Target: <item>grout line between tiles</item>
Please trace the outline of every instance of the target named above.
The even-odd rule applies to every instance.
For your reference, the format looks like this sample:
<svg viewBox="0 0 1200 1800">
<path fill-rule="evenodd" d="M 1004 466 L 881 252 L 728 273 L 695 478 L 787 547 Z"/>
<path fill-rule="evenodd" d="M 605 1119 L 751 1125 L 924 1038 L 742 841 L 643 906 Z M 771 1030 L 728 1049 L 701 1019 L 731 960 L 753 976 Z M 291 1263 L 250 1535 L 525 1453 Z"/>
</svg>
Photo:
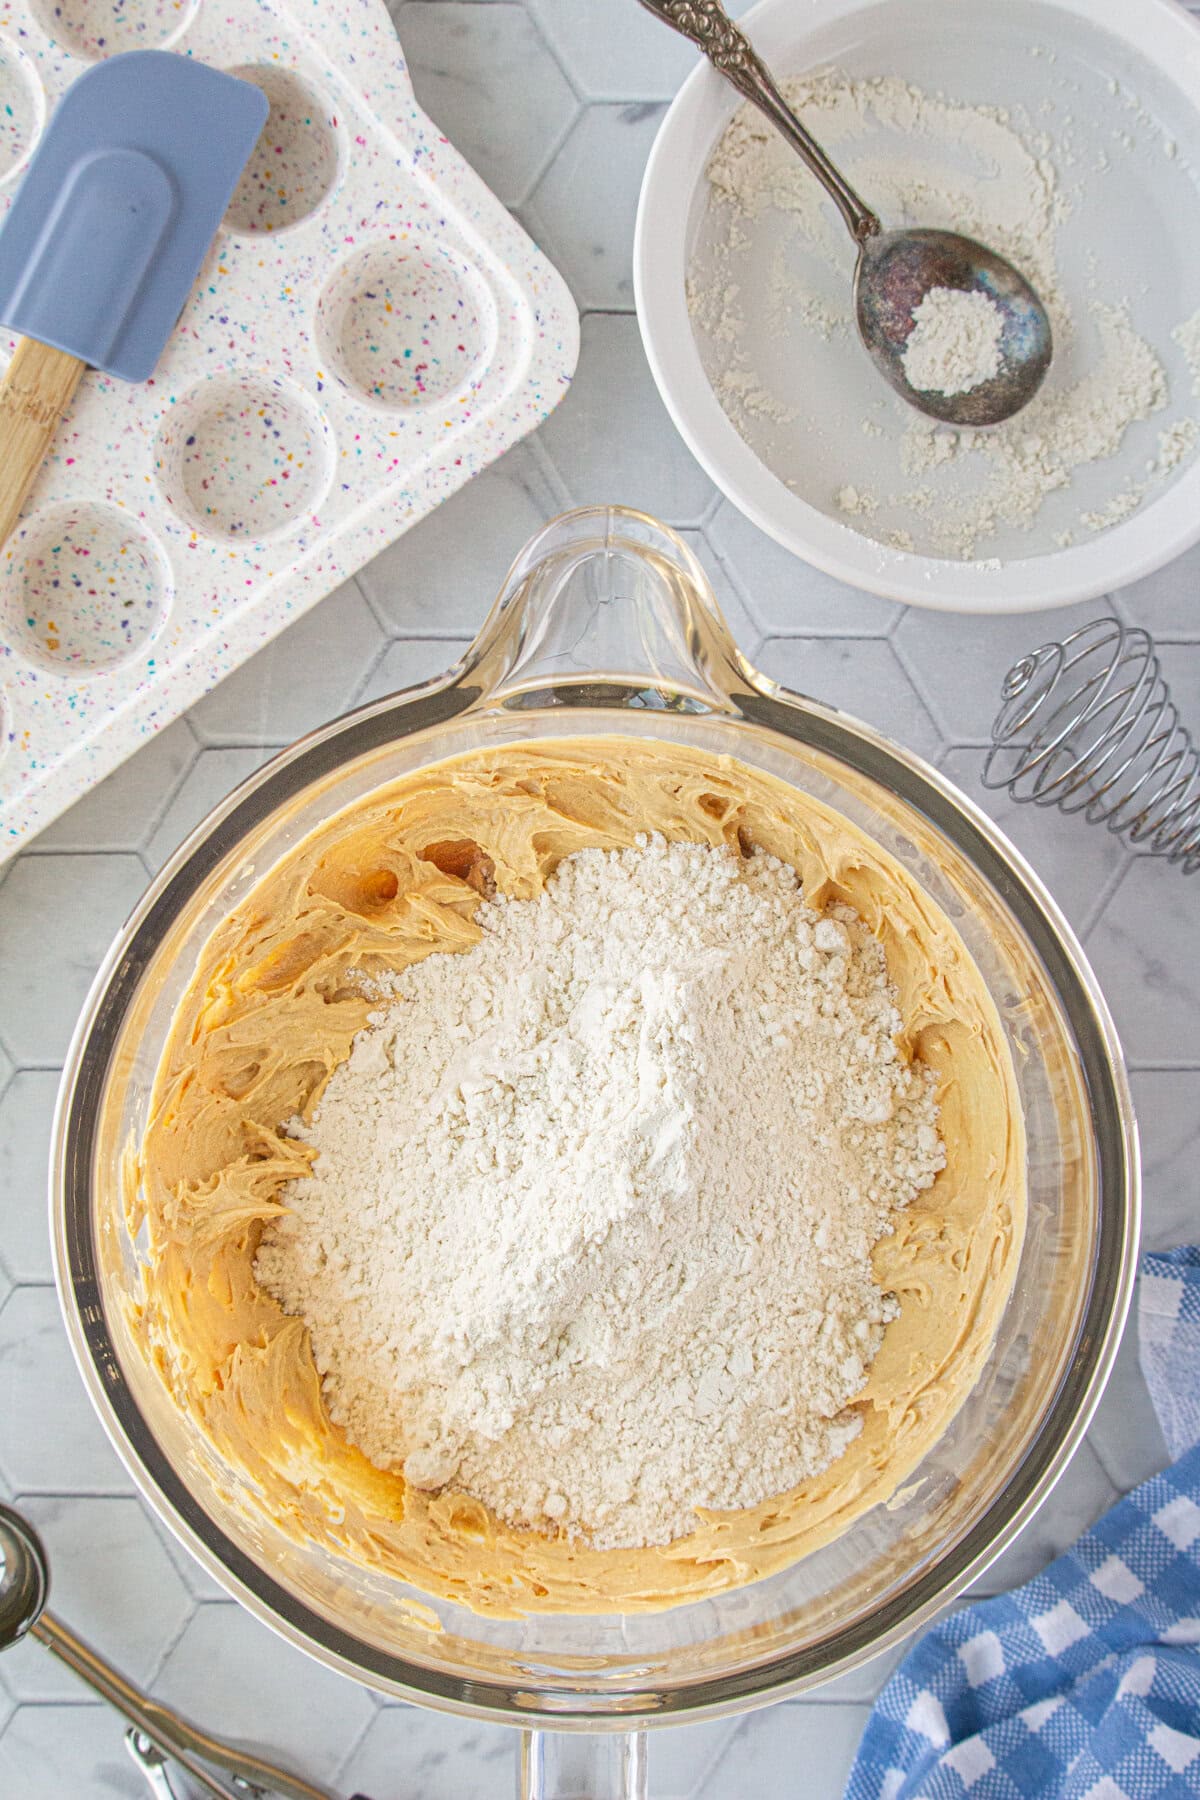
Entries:
<svg viewBox="0 0 1200 1800">
<path fill-rule="evenodd" d="M 549 144 L 546 155 L 537 165 L 531 178 L 519 196 L 508 204 L 510 212 L 521 213 L 528 207 L 542 181 L 556 160 L 586 109 L 586 105 L 568 77 L 568 85 L 575 103 L 574 107 L 565 123 Z M 535 21 L 533 27 L 544 44 L 544 39 Z M 558 61 L 556 55 L 551 51 L 552 60 Z"/>
<path fill-rule="evenodd" d="M 188 1605 L 183 1618 L 177 1629 L 160 1653 L 154 1665 L 152 1673 L 145 1685 L 148 1691 L 157 1685 L 164 1672 L 167 1663 L 175 1651 L 196 1615 L 197 1602 L 185 1580 L 172 1561 L 171 1565 L 187 1597 Z"/>
<path fill-rule="evenodd" d="M 95 1711 L 98 1715 L 108 1711 L 114 1717 L 114 1723 L 118 1723 L 118 1714 L 101 1699 L 87 1699 L 86 1694 L 77 1699 L 73 1696 L 43 1697 L 24 1699 L 6 1689 L 14 1707 L 14 1718 L 17 1711 L 28 1711 L 62 1707 L 83 1711 Z"/>
<path fill-rule="evenodd" d="M 344 1754 L 337 1762 L 334 1769 L 335 1780 L 341 1783 L 344 1772 L 350 1765 L 360 1749 L 367 1735 L 374 1726 L 380 1715 L 376 1694 L 362 1683 L 356 1684 L 366 1693 L 373 1703 L 373 1710 L 364 1721 L 359 1732 Z"/>
<path fill-rule="evenodd" d="M 570 491 L 543 441 L 543 435 L 539 430 L 525 441 L 529 454 L 529 460 L 534 464 L 553 495 L 552 503 L 558 511 L 569 509 L 572 503 Z"/>
<path fill-rule="evenodd" d="M 132 1482 L 128 1487 L 121 1489 L 97 1488 L 76 1488 L 65 1494 L 61 1489 L 43 1489 L 36 1487 L 22 1486 L 18 1499 L 22 1502 L 29 1500 L 43 1501 L 84 1499 L 88 1500 L 125 1501 L 140 1497 Z"/>
<path fill-rule="evenodd" d="M 1116 865 L 1110 876 L 1102 883 L 1097 897 L 1082 923 L 1079 934 L 1084 942 L 1100 923 L 1106 910 L 1136 859 L 1128 854 L 1123 855 L 1118 851 Z"/>
<path fill-rule="evenodd" d="M 384 642 L 370 661 L 367 667 L 352 690 L 351 703 L 352 708 L 365 703 L 361 697 L 386 658 L 391 647 L 390 642 Z"/>
<path fill-rule="evenodd" d="M 20 860 L 48 860 L 54 858 L 111 858 L 128 857 L 136 860 L 138 853 L 137 845 L 119 849 L 108 849 L 100 847 L 85 847 L 73 849 L 62 848 L 35 840 L 26 845 L 22 845 L 19 855 Z"/>
<path fill-rule="evenodd" d="M 381 607 L 373 599 L 370 586 L 359 579 L 364 571 L 359 571 L 351 578 L 358 592 L 380 631 L 387 637 L 389 626 L 383 615 Z M 401 542 L 400 538 L 394 542 Z M 407 534 L 403 533 L 401 538 Z"/>
<path fill-rule="evenodd" d="M 914 660 L 906 650 L 902 639 L 896 636 L 888 636 L 886 640 L 889 644 L 892 652 L 934 726 L 938 736 L 945 742 L 951 741 L 955 734 L 947 722 L 943 720 L 940 707 L 931 699 L 931 692 L 926 687 L 923 673 L 918 673 Z"/>
</svg>

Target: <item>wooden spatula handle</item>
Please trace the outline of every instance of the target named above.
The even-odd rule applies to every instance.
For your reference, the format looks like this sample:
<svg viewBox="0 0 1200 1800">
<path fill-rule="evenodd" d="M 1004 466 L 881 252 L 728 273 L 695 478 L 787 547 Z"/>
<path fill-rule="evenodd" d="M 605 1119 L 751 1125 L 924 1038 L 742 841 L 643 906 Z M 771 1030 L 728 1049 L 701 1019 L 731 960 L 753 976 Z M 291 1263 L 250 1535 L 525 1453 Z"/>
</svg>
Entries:
<svg viewBox="0 0 1200 1800">
<path fill-rule="evenodd" d="M 7 541 L 61 420 L 71 402 L 86 365 L 79 358 L 31 339 L 21 338 L 0 384 L 0 548 Z"/>
</svg>

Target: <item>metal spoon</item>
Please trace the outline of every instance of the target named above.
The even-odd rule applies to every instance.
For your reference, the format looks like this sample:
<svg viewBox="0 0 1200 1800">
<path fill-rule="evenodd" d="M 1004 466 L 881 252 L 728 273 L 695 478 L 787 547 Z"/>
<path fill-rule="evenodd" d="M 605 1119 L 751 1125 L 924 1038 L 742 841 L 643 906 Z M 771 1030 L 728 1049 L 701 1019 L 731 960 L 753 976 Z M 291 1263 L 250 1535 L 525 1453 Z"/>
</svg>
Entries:
<svg viewBox="0 0 1200 1800">
<path fill-rule="evenodd" d="M 644 7 L 699 47 L 716 69 L 781 131 L 836 203 L 859 250 L 854 280 L 855 309 L 860 336 L 881 373 L 904 399 L 929 416 L 962 426 L 997 425 L 1030 402 L 1045 378 L 1052 356 L 1052 331 L 1046 311 L 1034 288 L 1010 262 L 980 243 L 956 233 L 929 228 L 884 232 L 879 217 L 864 203 L 787 104 L 773 77 L 718 0 L 639 0 Z M 993 377 L 962 393 L 950 394 L 915 388 L 905 374 L 904 357 L 913 328 L 913 314 L 931 290 L 943 288 L 983 294 L 1002 314 L 998 371 Z"/>
<path fill-rule="evenodd" d="M 253 1756 L 220 1743 L 142 1694 L 45 1609 L 49 1588 L 48 1560 L 37 1532 L 18 1512 L 0 1503 L 0 1653 L 32 1634 L 126 1718 L 134 1729 L 126 1736 L 131 1751 L 157 1794 L 173 1794 L 163 1762 L 168 1757 L 218 1800 L 254 1800 L 277 1793 L 287 1800 L 333 1800 L 328 1793 Z M 221 1770 L 231 1778 L 226 1781 L 213 1770 Z"/>
</svg>

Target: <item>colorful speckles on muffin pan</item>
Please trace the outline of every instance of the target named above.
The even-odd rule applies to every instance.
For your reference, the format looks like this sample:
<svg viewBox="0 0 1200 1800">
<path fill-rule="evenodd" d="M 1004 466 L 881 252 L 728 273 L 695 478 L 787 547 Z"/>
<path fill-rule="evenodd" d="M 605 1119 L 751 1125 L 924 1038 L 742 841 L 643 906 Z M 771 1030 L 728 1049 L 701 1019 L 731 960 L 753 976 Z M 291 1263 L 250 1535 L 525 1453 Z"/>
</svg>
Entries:
<svg viewBox="0 0 1200 1800">
<path fill-rule="evenodd" d="M 220 537 L 265 542 L 312 516 L 331 476 L 332 456 L 322 414 L 296 385 L 284 380 L 213 376 L 169 412 L 156 444 L 155 467 L 164 495 L 180 515 L 190 519 L 197 532 Z"/>
<path fill-rule="evenodd" d="M 383 407 L 405 409 L 443 401 L 455 393 L 467 400 L 476 366 L 487 363 L 495 327 L 495 306 L 469 265 L 456 261 L 434 241 L 410 242 L 371 247 L 349 259 L 321 295 L 317 320 L 318 342 L 332 368 L 349 391 Z"/>
<path fill-rule="evenodd" d="M 541 421 L 569 385 L 578 350 L 578 318 L 563 281 L 416 106 L 384 0 L 322 0 L 297 17 L 282 0 L 22 0 L 0 12 L 0 206 L 6 205 L 51 108 L 88 63 L 123 50 L 165 45 L 255 82 L 269 98 L 271 114 L 154 379 L 138 387 L 88 373 L 0 563 L 0 860 L 310 605 Z M 0 329 L 0 357 L 14 344 Z"/>
<path fill-rule="evenodd" d="M 156 634 L 170 600 L 170 574 L 148 535 L 121 511 L 104 503 L 45 508 L 22 534 L 18 549 L 6 562 L 0 582 L 0 614 L 5 632 L 18 644 L 30 662 L 52 674 L 87 674 L 119 666 Z"/>
<path fill-rule="evenodd" d="M 51 42 L 80 58 L 93 61 L 133 49 L 145 49 L 169 46 L 188 26 L 199 0 L 35 0 L 31 13 Z"/>
</svg>

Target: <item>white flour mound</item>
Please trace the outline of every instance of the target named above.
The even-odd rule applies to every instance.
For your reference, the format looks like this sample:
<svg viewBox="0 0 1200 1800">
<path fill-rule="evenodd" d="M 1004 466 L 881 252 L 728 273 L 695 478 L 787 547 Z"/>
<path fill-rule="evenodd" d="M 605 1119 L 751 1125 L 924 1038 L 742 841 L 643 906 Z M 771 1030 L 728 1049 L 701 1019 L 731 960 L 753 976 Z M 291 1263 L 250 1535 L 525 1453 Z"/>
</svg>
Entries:
<svg viewBox="0 0 1200 1800">
<path fill-rule="evenodd" d="M 952 396 L 967 393 L 996 377 L 1001 365 L 1000 345 L 1004 327 L 1003 314 L 985 293 L 940 287 L 930 289 L 912 314 L 914 326 L 902 358 L 905 375 L 914 390 Z"/>
<path fill-rule="evenodd" d="M 944 1162 L 930 1073 L 905 1062 L 894 1041 L 900 1027 L 881 947 L 848 908 L 819 917 L 804 905 L 794 871 L 774 859 L 649 838 L 622 852 L 585 851 L 564 859 L 540 897 L 481 906 L 482 941 L 468 953 L 434 955 L 402 972 L 324 1093 L 311 1125 L 292 1128 L 319 1152 L 312 1178 L 290 1184 L 287 1215 L 264 1234 L 257 1277 L 288 1311 L 307 1320 L 331 1416 L 378 1466 L 401 1468 L 419 1488 L 465 1488 L 513 1525 L 561 1528 L 605 1548 L 668 1542 L 695 1527 L 695 1509 L 751 1506 L 826 1468 L 861 1428 L 845 1406 L 861 1390 L 896 1304 L 874 1282 L 870 1254 L 897 1209 L 930 1185 Z"/>
</svg>

